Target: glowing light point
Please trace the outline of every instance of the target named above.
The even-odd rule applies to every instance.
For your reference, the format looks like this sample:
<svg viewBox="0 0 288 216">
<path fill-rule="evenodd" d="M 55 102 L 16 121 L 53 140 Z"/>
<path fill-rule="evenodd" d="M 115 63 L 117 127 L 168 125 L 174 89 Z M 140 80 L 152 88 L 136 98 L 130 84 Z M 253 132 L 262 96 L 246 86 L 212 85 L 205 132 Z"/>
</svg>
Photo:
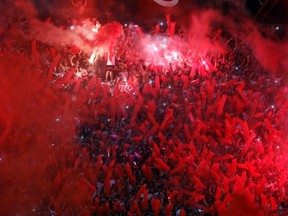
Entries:
<svg viewBox="0 0 288 216">
<path fill-rule="evenodd" d="M 278 30 L 280 29 L 278 25 L 275 29 Z"/>
<path fill-rule="evenodd" d="M 155 52 L 159 51 L 158 50 L 158 49 L 154 43 L 153 45 L 152 45 Z"/>
<path fill-rule="evenodd" d="M 126 109 L 129 109 L 129 106 L 126 106 Z"/>
<path fill-rule="evenodd" d="M 93 63 L 96 56 L 96 52 L 94 50 L 90 57 L 88 61 L 91 65 Z"/>
<path fill-rule="evenodd" d="M 236 67 L 234 68 L 237 70 L 240 68 Z"/>
<path fill-rule="evenodd" d="M 160 25 L 163 26 L 163 22 L 161 22 Z"/>
<path fill-rule="evenodd" d="M 277 149 L 280 149 L 280 146 L 276 146 Z"/>
<path fill-rule="evenodd" d="M 110 122 L 110 118 L 108 118 L 107 121 Z"/>
<path fill-rule="evenodd" d="M 69 27 L 71 28 L 69 29 L 74 30 L 75 28 L 75 26 L 73 25 Z"/>
<path fill-rule="evenodd" d="M 206 64 L 206 61 L 202 61 L 202 64 Z"/>
<path fill-rule="evenodd" d="M 178 57 L 178 53 L 177 52 L 173 52 L 173 57 L 176 59 Z"/>
<path fill-rule="evenodd" d="M 271 108 L 274 109 L 276 107 L 273 105 L 271 105 Z"/>
<path fill-rule="evenodd" d="M 129 25 L 126 23 L 123 25 L 126 27 Z"/>
</svg>

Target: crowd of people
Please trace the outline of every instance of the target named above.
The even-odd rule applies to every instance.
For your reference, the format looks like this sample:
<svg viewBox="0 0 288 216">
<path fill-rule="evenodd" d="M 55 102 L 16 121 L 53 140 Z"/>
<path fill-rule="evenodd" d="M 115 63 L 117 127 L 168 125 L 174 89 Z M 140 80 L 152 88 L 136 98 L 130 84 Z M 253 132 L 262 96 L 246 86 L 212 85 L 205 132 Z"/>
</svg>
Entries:
<svg viewBox="0 0 288 216">
<path fill-rule="evenodd" d="M 74 171 L 82 177 L 81 183 L 85 189 L 76 192 L 80 194 L 85 193 L 89 200 L 72 202 L 75 206 L 63 209 L 65 201 L 65 190 L 58 190 L 58 204 L 42 206 L 42 215 L 50 214 L 79 215 L 84 212 L 88 215 L 248 215 L 288 215 L 287 180 L 287 165 L 288 161 L 286 141 L 287 105 L 286 76 L 278 77 L 264 70 L 254 56 L 252 48 L 245 42 L 232 36 L 228 32 L 213 28 L 207 37 L 212 44 L 218 40 L 224 40 L 226 52 L 213 52 L 205 51 L 201 56 L 197 55 L 183 54 L 172 60 L 161 65 L 156 65 L 146 59 L 134 49 L 138 35 L 127 27 L 123 36 L 118 38 L 114 50 L 96 54 L 90 62 L 90 55 L 74 46 L 57 47 L 37 41 L 29 41 L 32 45 L 24 51 L 43 72 L 43 77 L 50 77 L 52 85 L 58 86 L 59 91 L 72 95 L 71 99 L 83 102 L 83 109 L 78 111 L 76 143 L 82 151 L 82 156 L 75 160 Z M 86 158 L 91 165 L 87 165 L 81 157 Z M 77 203 L 86 203 L 78 208 Z"/>
</svg>

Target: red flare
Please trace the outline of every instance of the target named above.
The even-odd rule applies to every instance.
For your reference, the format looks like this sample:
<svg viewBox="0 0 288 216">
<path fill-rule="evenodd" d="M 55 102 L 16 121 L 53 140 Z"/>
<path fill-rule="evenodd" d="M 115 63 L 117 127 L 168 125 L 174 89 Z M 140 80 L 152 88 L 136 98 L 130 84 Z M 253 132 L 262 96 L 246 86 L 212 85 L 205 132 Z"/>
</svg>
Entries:
<svg viewBox="0 0 288 216">
<path fill-rule="evenodd" d="M 178 166 L 169 172 L 169 176 L 170 174 L 171 176 L 177 173 L 182 173 L 186 167 L 186 165 L 180 165 L 182 166 Z"/>
<path fill-rule="evenodd" d="M 195 183 L 196 190 L 202 190 L 206 187 L 204 185 L 197 176 L 193 176 L 192 178 L 194 183 Z"/>
<path fill-rule="evenodd" d="M 189 126 L 186 124 L 184 124 L 184 130 L 187 142 L 188 140 L 188 143 L 191 139 L 191 135 L 190 133 Z"/>
<path fill-rule="evenodd" d="M 155 206 L 154 209 L 155 207 L 154 213 L 155 211 L 155 216 L 159 216 L 160 212 L 160 200 L 156 198 L 155 201 Z"/>
<path fill-rule="evenodd" d="M 141 206 L 144 211 L 146 211 L 148 208 L 148 190 L 144 190 L 144 194 L 143 199 L 141 202 Z"/>
<path fill-rule="evenodd" d="M 267 208 L 268 201 L 266 197 L 263 193 L 260 194 L 261 200 L 261 205 L 263 208 Z"/>
<path fill-rule="evenodd" d="M 135 199 L 139 199 L 140 197 L 143 193 L 146 187 L 146 184 L 143 184 L 138 191 L 135 197 Z"/>
<path fill-rule="evenodd" d="M 246 180 L 246 173 L 247 172 L 243 171 L 241 176 L 239 180 L 235 183 L 234 188 L 235 188 L 234 191 L 239 192 L 241 192 L 244 188 Z"/>
<path fill-rule="evenodd" d="M 61 57 L 60 54 L 61 53 L 58 53 L 50 67 L 49 72 L 47 78 L 49 80 L 51 80 L 53 77 L 53 72 L 59 62 Z"/>
<path fill-rule="evenodd" d="M 154 125 L 151 129 L 146 135 L 147 138 L 148 136 L 148 138 L 154 134 L 156 133 L 156 132 L 159 128 L 159 124 L 155 124 L 157 125 Z"/>
<path fill-rule="evenodd" d="M 283 171 L 280 175 L 278 183 L 279 188 L 283 187 L 283 186 L 286 181 L 286 176 L 284 172 Z"/>
<path fill-rule="evenodd" d="M 108 173 L 105 180 L 104 185 L 104 192 L 106 197 L 109 197 L 110 195 L 111 188 L 110 186 L 111 182 L 112 172 L 108 172 Z"/>
<path fill-rule="evenodd" d="M 155 78 L 155 88 L 158 93 L 160 92 L 160 78 L 161 77 L 157 76 Z"/>
<path fill-rule="evenodd" d="M 225 93 L 221 98 L 220 103 L 219 101 L 217 112 L 216 112 L 219 117 L 221 114 L 222 114 L 225 103 L 227 96 Z"/>
<path fill-rule="evenodd" d="M 104 208 L 105 214 L 110 215 L 110 208 L 108 200 L 107 202 L 106 200 Z"/>
<path fill-rule="evenodd" d="M 222 189 L 219 187 L 217 187 L 215 198 L 217 203 L 218 201 L 220 204 L 220 198 L 222 194 Z"/>
<path fill-rule="evenodd" d="M 272 196 L 270 197 L 271 209 L 271 210 L 276 211 L 277 210 L 277 206 L 275 198 Z"/>
<path fill-rule="evenodd" d="M 228 194 L 229 192 L 229 179 L 228 178 L 224 176 L 223 179 L 223 189 L 225 194 Z"/>
<path fill-rule="evenodd" d="M 219 157 L 216 158 L 215 161 L 216 162 L 227 160 L 234 158 L 234 156 L 230 154 L 229 154 Z"/>
<path fill-rule="evenodd" d="M 125 164 L 126 172 L 127 174 L 130 179 L 132 178 L 132 171 L 129 163 L 128 162 Z"/>
<path fill-rule="evenodd" d="M 166 214 L 165 212 L 165 216 L 171 216 L 172 215 L 173 205 L 169 204 L 167 205 L 166 205 L 165 210 Z"/>
<path fill-rule="evenodd" d="M 221 180 L 221 178 L 215 170 L 210 170 L 210 172 L 217 182 Z"/>
<path fill-rule="evenodd" d="M 171 171 L 170 170 L 170 167 L 162 160 L 160 158 L 156 157 L 155 159 L 157 164 L 162 168 L 162 170 L 166 171 L 167 172 Z"/>
</svg>

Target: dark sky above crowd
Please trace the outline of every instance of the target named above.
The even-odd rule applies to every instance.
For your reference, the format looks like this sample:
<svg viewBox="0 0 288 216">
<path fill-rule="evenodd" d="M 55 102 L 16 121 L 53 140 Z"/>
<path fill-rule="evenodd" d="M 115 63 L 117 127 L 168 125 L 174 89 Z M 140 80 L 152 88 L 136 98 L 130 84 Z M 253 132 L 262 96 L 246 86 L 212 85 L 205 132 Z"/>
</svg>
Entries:
<svg viewBox="0 0 288 216">
<path fill-rule="evenodd" d="M 221 9 L 223 13 L 225 13 L 235 6 L 244 8 L 251 17 L 255 17 L 259 11 L 263 12 L 258 17 L 260 22 L 272 24 L 288 24 L 288 16 L 286 12 L 288 8 L 288 1 L 284 0 L 224 0 L 180 0 L 176 6 L 170 8 L 166 8 L 157 4 L 157 3 L 152 0 L 87 0 L 87 4 L 83 16 L 96 17 L 101 21 L 106 21 L 108 16 L 111 19 L 118 20 L 122 22 L 128 22 L 132 21 L 137 22 L 140 24 L 146 24 L 152 22 L 157 22 L 163 19 L 165 13 L 171 13 L 175 20 L 184 22 L 187 17 L 195 10 L 210 8 L 216 8 Z M 73 16 L 73 8 L 70 0 L 61 1 L 55 0 L 33 0 L 39 12 L 40 16 L 58 16 L 69 17 Z M 74 0 L 75 3 L 85 0 Z M 262 5 L 266 6 L 261 9 Z"/>
</svg>

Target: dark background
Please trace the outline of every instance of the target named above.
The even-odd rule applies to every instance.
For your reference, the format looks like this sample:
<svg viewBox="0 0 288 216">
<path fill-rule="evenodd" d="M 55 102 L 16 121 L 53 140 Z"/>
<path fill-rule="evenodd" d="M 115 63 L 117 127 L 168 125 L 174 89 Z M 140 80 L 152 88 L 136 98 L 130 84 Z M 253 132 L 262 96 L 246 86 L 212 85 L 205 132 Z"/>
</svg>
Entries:
<svg viewBox="0 0 288 216">
<path fill-rule="evenodd" d="M 166 8 L 159 5 L 152 0 L 88 0 L 88 3 L 82 16 L 95 17 L 101 22 L 105 22 L 111 20 L 117 20 L 123 22 L 123 23 L 132 21 L 141 24 L 149 24 L 152 22 L 158 22 L 165 19 L 165 13 L 170 13 L 172 17 L 179 22 L 180 20 L 184 21 L 193 11 L 210 8 L 216 8 L 222 11 L 223 14 L 227 14 L 231 8 L 239 6 L 240 3 L 247 13 L 247 15 L 262 23 L 269 24 L 279 24 L 288 25 L 288 0 L 232 0 L 228 1 L 222 0 L 179 0 L 179 3 L 174 7 L 170 8 Z M 58 1 L 60 0 L 34 0 L 34 3 L 39 12 L 39 17 L 44 18 L 49 16 L 56 17 L 75 17 L 80 16 L 72 5 L 70 0 Z M 76 2 L 85 0 L 73 0 Z"/>
</svg>

